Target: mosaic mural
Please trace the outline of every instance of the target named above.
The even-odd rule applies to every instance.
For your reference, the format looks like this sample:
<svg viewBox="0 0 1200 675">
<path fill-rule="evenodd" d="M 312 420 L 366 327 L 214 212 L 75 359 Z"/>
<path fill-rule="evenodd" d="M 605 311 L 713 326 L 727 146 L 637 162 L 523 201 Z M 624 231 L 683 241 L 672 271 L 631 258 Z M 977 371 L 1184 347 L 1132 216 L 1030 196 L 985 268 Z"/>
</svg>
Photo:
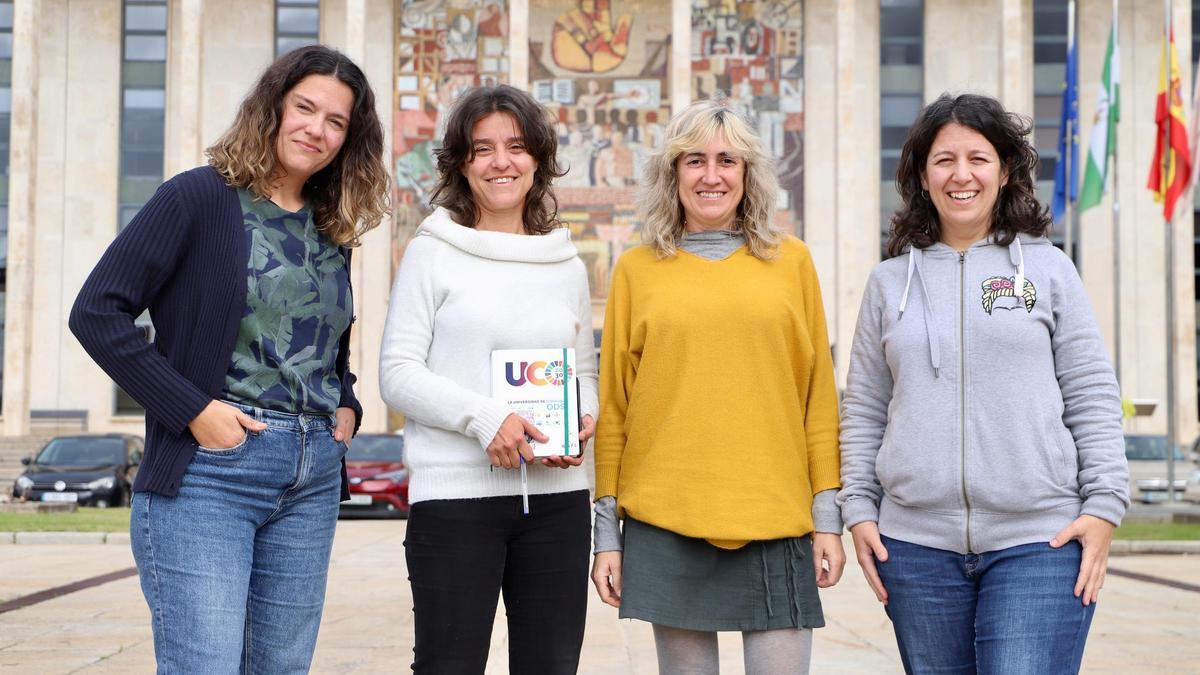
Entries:
<svg viewBox="0 0 1200 675">
<path fill-rule="evenodd" d="M 596 326 L 600 327 L 611 269 L 620 253 L 637 244 L 635 194 L 646 158 L 661 142 L 671 108 L 670 66 L 672 2 L 660 0 L 529 0 L 528 16 L 514 17 L 530 27 L 528 90 L 554 114 L 566 176 L 555 182 L 561 213 L 589 269 Z M 426 213 L 437 175 L 432 156 L 448 108 L 468 87 L 509 81 L 508 33 L 510 9 L 507 0 L 397 0 L 393 148 L 396 181 L 395 262 L 410 234 Z M 768 150 L 778 161 L 781 186 L 778 223 L 802 236 L 803 128 L 802 0 L 674 0 L 692 6 L 691 99 L 725 93 L 755 119 Z"/>
<path fill-rule="evenodd" d="M 633 0 L 530 0 L 530 91 L 556 116 L 561 159 L 570 172 L 555 184 L 562 220 L 571 227 L 573 237 L 590 272 L 596 327 L 600 328 L 610 272 L 619 254 L 635 243 L 636 192 L 645 158 L 661 143 L 664 127 L 670 115 L 669 63 L 671 20 L 671 2 Z"/>
<path fill-rule="evenodd" d="M 508 44 L 508 8 L 506 0 L 399 0 L 396 15 L 393 151 L 396 184 L 394 193 L 395 209 L 393 270 L 398 263 L 402 247 L 414 228 L 427 213 L 430 194 L 436 183 L 436 169 L 432 154 L 450 105 L 465 90 L 478 85 L 507 82 L 510 68 L 506 52 Z"/>
<path fill-rule="evenodd" d="M 718 89 L 728 95 L 756 122 L 767 151 L 777 160 L 781 191 L 777 221 L 781 227 L 802 236 L 804 113 L 803 109 L 802 0 L 690 0 L 692 4 L 692 100 L 709 97 Z"/>
</svg>

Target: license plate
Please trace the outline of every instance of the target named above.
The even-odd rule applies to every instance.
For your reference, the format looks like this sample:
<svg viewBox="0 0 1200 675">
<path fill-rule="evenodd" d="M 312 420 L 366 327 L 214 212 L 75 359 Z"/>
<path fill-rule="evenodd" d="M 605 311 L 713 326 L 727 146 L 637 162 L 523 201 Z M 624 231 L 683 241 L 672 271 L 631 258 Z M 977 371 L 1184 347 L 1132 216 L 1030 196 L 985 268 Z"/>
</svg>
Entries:
<svg viewBox="0 0 1200 675">
<path fill-rule="evenodd" d="M 47 492 L 42 494 L 41 500 L 44 502 L 68 502 L 73 503 L 78 501 L 78 497 L 77 493 L 71 492 Z"/>
<path fill-rule="evenodd" d="M 351 494 L 348 504 L 351 505 L 364 506 L 368 506 L 372 505 L 373 499 L 371 495 L 363 494 Z"/>
</svg>

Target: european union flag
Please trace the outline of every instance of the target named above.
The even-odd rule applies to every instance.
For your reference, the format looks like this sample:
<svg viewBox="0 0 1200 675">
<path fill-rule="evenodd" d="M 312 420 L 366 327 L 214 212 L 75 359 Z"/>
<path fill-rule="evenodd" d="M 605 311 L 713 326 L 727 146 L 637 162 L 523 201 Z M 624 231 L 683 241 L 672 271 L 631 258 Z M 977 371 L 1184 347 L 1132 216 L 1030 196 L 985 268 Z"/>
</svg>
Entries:
<svg viewBox="0 0 1200 675">
<path fill-rule="evenodd" d="M 1055 224 L 1062 220 L 1068 201 L 1068 189 L 1070 202 L 1076 202 L 1078 198 L 1079 117 L 1078 110 L 1078 79 L 1076 53 L 1073 31 L 1068 43 L 1065 79 L 1062 98 L 1062 106 L 1057 148 L 1058 160 L 1056 164 L 1052 208 L 1052 217 Z M 1068 162 L 1070 171 L 1068 176 L 1067 168 Z"/>
</svg>

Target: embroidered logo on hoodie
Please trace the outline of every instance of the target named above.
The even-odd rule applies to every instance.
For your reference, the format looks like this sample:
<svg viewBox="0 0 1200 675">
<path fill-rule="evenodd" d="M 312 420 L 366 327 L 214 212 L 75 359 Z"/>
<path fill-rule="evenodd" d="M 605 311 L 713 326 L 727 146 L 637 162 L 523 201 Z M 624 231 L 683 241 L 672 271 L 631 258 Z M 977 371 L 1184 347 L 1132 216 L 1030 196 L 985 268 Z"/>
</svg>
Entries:
<svg viewBox="0 0 1200 675">
<path fill-rule="evenodd" d="M 1014 310 L 1023 305 L 1027 312 L 1032 312 L 1036 302 L 1036 290 L 1033 283 L 1027 278 L 1024 279 L 1023 290 L 1020 300 L 1015 294 L 1015 277 L 1003 277 L 998 276 L 988 278 L 982 282 L 982 305 L 986 313 L 991 315 L 994 309 Z"/>
</svg>

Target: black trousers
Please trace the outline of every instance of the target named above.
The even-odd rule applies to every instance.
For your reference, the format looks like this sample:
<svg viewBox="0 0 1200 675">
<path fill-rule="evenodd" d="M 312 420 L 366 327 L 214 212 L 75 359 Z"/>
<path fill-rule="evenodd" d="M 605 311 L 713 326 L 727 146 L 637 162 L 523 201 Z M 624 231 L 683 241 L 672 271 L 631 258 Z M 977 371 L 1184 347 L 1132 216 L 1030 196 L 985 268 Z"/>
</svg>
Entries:
<svg viewBox="0 0 1200 675">
<path fill-rule="evenodd" d="M 476 675 L 484 672 L 499 593 L 503 591 L 509 635 L 509 672 L 524 675 L 574 674 L 577 670 L 584 633 L 589 578 L 590 500 L 587 490 L 530 497 L 530 516 L 522 515 L 521 497 L 421 501 L 411 507 L 405 545 L 415 613 L 414 672 L 423 673 Z"/>
</svg>

